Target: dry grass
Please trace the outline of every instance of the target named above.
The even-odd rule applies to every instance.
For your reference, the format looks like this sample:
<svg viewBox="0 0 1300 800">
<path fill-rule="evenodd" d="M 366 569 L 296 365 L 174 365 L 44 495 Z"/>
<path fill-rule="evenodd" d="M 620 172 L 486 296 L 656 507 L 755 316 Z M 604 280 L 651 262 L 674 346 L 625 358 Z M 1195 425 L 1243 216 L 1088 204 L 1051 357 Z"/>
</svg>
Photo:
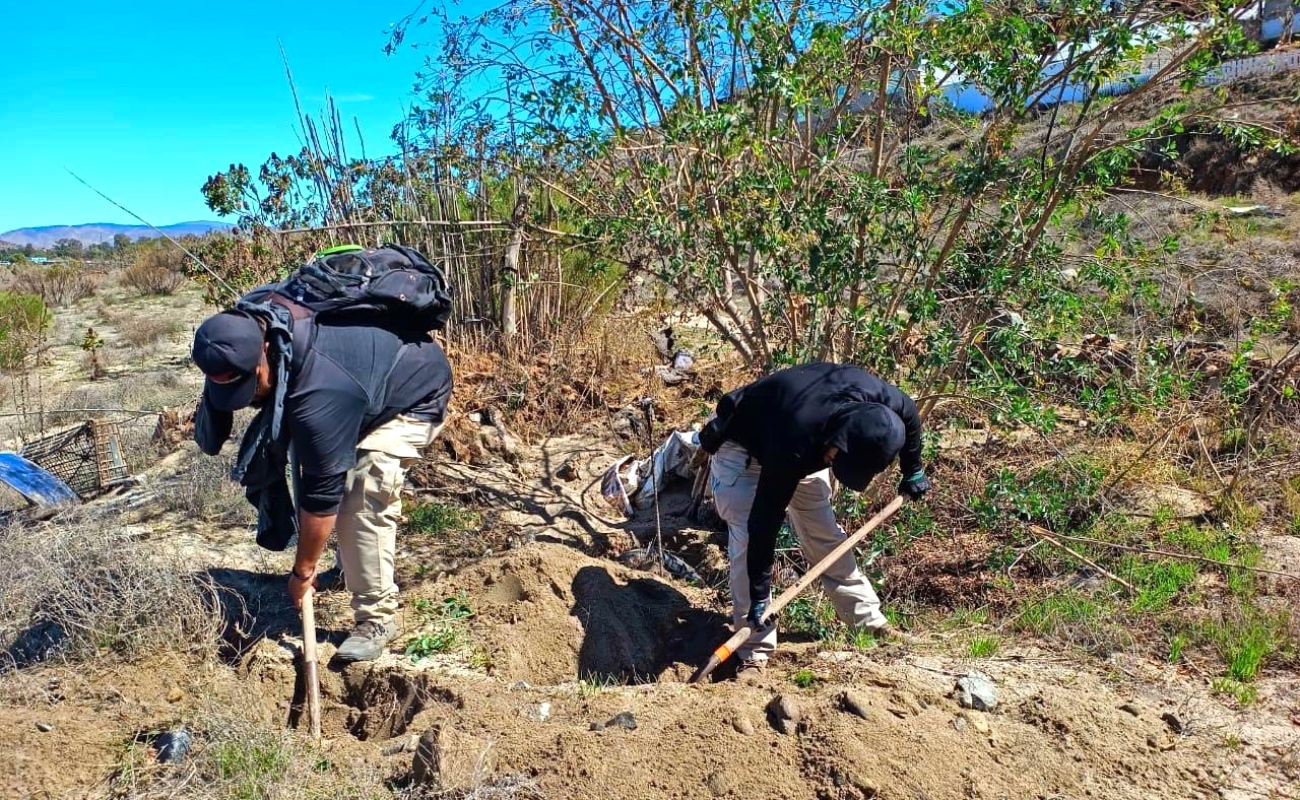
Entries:
<svg viewBox="0 0 1300 800">
<path fill-rule="evenodd" d="M 90 273 L 82 263 L 74 262 L 67 264 L 58 264 L 47 267 L 33 267 L 17 272 L 12 281 L 12 288 L 16 291 L 39 296 L 47 305 L 65 307 L 79 300 L 93 295 L 99 283 L 100 276 Z"/>
<path fill-rule="evenodd" d="M 543 796 L 532 780 L 521 776 L 498 776 L 468 790 L 452 791 L 423 786 L 402 787 L 386 768 L 358 759 L 328 758 L 300 735 L 280 727 L 276 721 L 250 711 L 249 705 L 215 695 L 208 697 L 188 728 L 193 744 L 189 757 L 179 765 L 161 765 L 154 758 L 148 735 L 129 742 L 107 788 L 109 796 L 126 800 L 169 800 L 182 797 L 203 800 L 453 800 L 540 800 Z"/>
<path fill-rule="evenodd" d="M 188 728 L 193 742 L 189 757 L 176 766 L 160 764 L 155 760 L 148 736 L 128 743 L 109 787 L 109 797 L 137 800 L 160 800 L 183 797 L 198 800 L 272 800 L 307 797 L 323 800 L 377 800 L 393 798 L 385 783 L 387 776 L 365 762 L 355 763 L 324 759 L 304 739 L 266 719 L 252 715 L 246 705 L 213 698 Z"/>
<path fill-rule="evenodd" d="M 168 246 L 152 248 L 141 254 L 136 261 L 121 272 L 118 282 L 142 295 L 171 295 L 183 286 L 186 279 L 183 271 L 184 255 Z"/>
<path fill-rule="evenodd" d="M 58 523 L 15 525 L 0 531 L 6 557 L 0 561 L 0 644 L 9 662 L 20 664 L 54 658 L 75 661 L 108 656 L 128 660 L 162 652 L 208 655 L 215 652 L 221 622 L 214 611 L 216 588 L 205 578 L 194 575 L 179 558 L 121 528 L 117 520 L 87 511 L 62 516 Z"/>
<path fill-rule="evenodd" d="M 251 521 L 252 509 L 243 496 L 243 489 L 229 478 L 234 456 L 234 448 L 228 448 L 224 454 L 212 457 L 194 453 L 182 468 L 159 489 L 160 501 L 167 510 L 181 513 L 188 517 L 212 521 L 239 523 Z"/>
<path fill-rule="evenodd" d="M 133 347 L 143 350 L 170 338 L 179 333 L 183 328 L 183 324 L 172 316 L 163 314 L 153 314 L 136 317 L 119 325 L 119 337 Z"/>
</svg>

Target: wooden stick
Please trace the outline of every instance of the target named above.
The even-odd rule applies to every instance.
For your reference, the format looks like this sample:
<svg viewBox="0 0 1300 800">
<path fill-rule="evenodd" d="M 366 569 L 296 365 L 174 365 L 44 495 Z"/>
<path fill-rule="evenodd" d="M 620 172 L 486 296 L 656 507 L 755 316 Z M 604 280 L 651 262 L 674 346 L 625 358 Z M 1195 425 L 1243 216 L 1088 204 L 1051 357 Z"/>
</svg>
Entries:
<svg viewBox="0 0 1300 800">
<path fill-rule="evenodd" d="M 509 230 L 508 221 L 488 220 L 387 220 L 385 221 L 362 221 L 287 229 L 268 229 L 268 233 L 278 235 L 330 231 L 352 228 L 414 226 L 419 227 L 453 228 L 498 228 L 502 230 Z"/>
<path fill-rule="evenodd" d="M 1225 562 L 1205 557 L 1155 549 L 1138 547 L 1108 542 L 1088 537 L 1054 534 L 1050 535 L 1063 540 L 1092 544 L 1122 551 L 1204 563 L 1224 568 L 1237 569 L 1284 578 L 1300 582 L 1300 575 L 1263 568 L 1247 566 L 1230 562 Z"/>
<path fill-rule="evenodd" d="M 1063 550 L 1127 589 L 1130 595 L 1136 595 L 1137 592 L 1132 585 L 1061 542 L 1056 535 L 1036 525 L 1028 525 L 1030 531 L 1043 540 L 1048 542 Z"/>
<path fill-rule="evenodd" d="M 310 731 L 314 741 L 319 745 L 321 738 L 321 706 L 317 656 L 316 629 L 314 615 L 314 589 L 308 588 L 302 600 L 303 654 L 303 665 L 306 701 Z"/>
<path fill-rule="evenodd" d="M 798 583 L 786 590 L 772 602 L 762 620 L 762 625 L 757 632 L 748 626 L 742 626 L 710 656 L 709 660 L 692 675 L 688 682 L 695 683 L 706 677 L 735 652 L 748 642 L 751 637 L 766 630 L 769 622 L 787 605 L 806 589 L 840 558 L 850 551 L 901 508 L 906 498 L 899 494 L 884 508 L 853 534 L 849 536 L 824 558 L 808 570 Z"/>
</svg>

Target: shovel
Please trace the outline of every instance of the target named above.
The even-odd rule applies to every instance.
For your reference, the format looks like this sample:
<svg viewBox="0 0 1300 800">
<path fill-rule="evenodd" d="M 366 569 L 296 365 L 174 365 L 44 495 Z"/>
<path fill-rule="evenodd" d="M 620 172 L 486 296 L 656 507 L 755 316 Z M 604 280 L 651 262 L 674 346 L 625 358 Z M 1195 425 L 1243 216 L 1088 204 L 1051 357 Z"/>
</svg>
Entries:
<svg viewBox="0 0 1300 800">
<path fill-rule="evenodd" d="M 815 581 L 839 558 L 850 551 L 901 508 L 906 499 L 900 494 L 853 534 L 848 537 L 822 560 L 807 571 L 800 581 L 777 597 L 770 605 L 759 629 L 755 630 L 748 626 L 742 626 L 724 643 L 717 648 L 705 664 L 690 677 L 688 683 L 696 683 L 709 675 L 754 636 L 767 630 L 769 621 L 774 620 L 777 614 Z"/>
<path fill-rule="evenodd" d="M 301 612 L 303 635 L 303 675 L 305 686 L 305 696 L 310 733 L 316 743 L 321 741 L 321 705 L 318 669 L 316 628 L 314 614 L 314 589 L 308 588 L 302 600 Z"/>
</svg>

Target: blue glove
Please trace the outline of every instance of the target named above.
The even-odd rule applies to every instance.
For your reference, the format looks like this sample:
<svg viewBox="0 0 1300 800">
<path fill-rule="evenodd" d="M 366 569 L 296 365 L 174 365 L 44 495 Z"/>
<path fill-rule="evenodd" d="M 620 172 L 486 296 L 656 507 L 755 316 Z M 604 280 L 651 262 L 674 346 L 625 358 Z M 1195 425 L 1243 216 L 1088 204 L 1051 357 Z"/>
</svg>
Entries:
<svg viewBox="0 0 1300 800">
<path fill-rule="evenodd" d="M 903 478 L 898 487 L 898 493 L 906 496 L 913 501 L 920 500 L 931 488 L 931 483 L 925 475 L 923 471 L 918 470 L 912 474 Z"/>
<path fill-rule="evenodd" d="M 770 600 L 770 598 L 764 598 L 756 602 L 752 603 L 746 618 L 748 624 L 750 628 L 756 631 L 764 628 L 763 617 L 766 615 Z"/>
</svg>

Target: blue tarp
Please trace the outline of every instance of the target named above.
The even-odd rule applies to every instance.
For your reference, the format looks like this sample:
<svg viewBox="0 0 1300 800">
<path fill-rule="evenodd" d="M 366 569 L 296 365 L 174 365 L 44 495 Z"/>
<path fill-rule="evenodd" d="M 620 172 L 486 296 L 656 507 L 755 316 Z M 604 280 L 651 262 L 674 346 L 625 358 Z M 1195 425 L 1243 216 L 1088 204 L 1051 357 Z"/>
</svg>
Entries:
<svg viewBox="0 0 1300 800">
<path fill-rule="evenodd" d="M 65 502 L 79 502 L 79 496 L 61 480 L 16 453 L 10 452 L 0 452 L 0 481 L 11 487 L 31 502 L 40 505 L 52 505 Z"/>
</svg>

